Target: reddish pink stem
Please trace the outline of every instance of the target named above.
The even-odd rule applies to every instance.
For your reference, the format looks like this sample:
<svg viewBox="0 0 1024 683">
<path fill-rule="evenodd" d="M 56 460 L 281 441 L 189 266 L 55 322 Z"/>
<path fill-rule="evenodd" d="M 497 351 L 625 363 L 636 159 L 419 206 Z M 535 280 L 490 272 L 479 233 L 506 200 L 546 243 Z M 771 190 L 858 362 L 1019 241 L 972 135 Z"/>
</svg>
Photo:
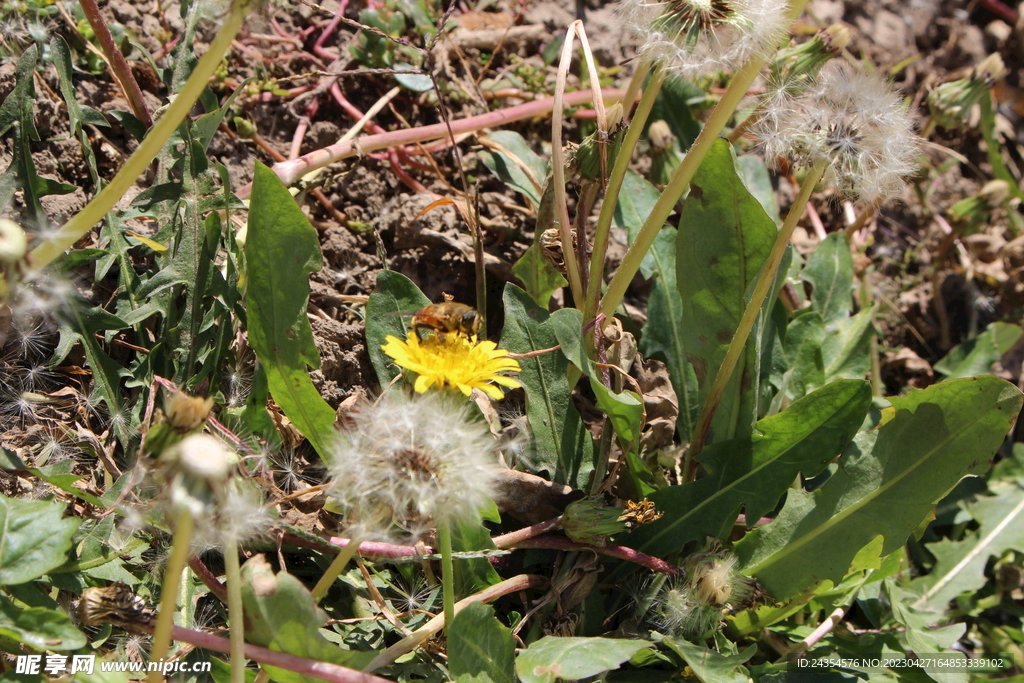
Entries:
<svg viewBox="0 0 1024 683">
<path fill-rule="evenodd" d="M 635 563 L 657 572 L 664 573 L 674 576 L 682 574 L 682 569 L 660 559 L 624 546 L 610 544 L 603 546 L 593 546 L 588 544 L 576 543 L 565 537 L 555 536 L 545 536 L 526 539 L 515 544 L 516 548 L 541 548 L 571 551 L 588 549 L 600 554 Z"/>
<path fill-rule="evenodd" d="M 328 37 L 336 30 L 347 8 L 348 0 L 341 0 L 337 12 L 330 22 L 318 38 L 313 47 L 313 53 L 322 58 L 333 60 L 338 57 L 329 51 L 323 49 L 323 46 Z"/>
<path fill-rule="evenodd" d="M 492 541 L 497 548 L 508 548 L 528 539 L 558 528 L 562 525 L 562 516 L 532 525 L 503 535 L 492 538 Z"/>
<path fill-rule="evenodd" d="M 386 679 L 330 663 L 313 660 L 267 649 L 256 645 L 245 644 L 245 657 L 253 661 L 285 669 L 335 683 L 390 683 Z M 172 626 L 172 639 L 189 643 L 210 650 L 227 654 L 231 654 L 231 645 L 229 640 L 199 631 Z"/>
<path fill-rule="evenodd" d="M 448 135 L 448 127 L 444 122 L 422 127 L 392 131 L 337 143 L 290 161 L 274 164 L 272 169 L 286 185 L 291 185 L 304 175 L 329 164 L 361 153 L 366 154 L 391 147 L 440 139 Z M 552 97 L 531 102 L 468 118 L 453 120 L 451 124 L 452 135 L 458 135 L 490 127 L 497 127 L 550 112 L 554 102 Z M 590 89 L 565 94 L 563 101 L 569 107 L 591 100 Z M 604 89 L 605 102 L 612 102 L 623 98 L 624 89 Z M 251 194 L 251 184 L 238 189 L 238 196 L 244 199 Z"/>
</svg>

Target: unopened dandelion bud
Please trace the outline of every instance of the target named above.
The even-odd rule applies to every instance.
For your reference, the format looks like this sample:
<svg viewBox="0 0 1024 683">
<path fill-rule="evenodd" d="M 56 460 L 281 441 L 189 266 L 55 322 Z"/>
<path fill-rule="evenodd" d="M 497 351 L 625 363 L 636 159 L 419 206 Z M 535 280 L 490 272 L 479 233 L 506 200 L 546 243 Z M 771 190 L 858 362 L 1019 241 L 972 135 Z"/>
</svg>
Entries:
<svg viewBox="0 0 1024 683">
<path fill-rule="evenodd" d="M 849 44 L 851 37 L 849 29 L 844 25 L 840 23 L 835 23 L 820 32 L 820 34 L 826 42 L 829 50 L 836 55 L 840 54 Z"/>
<path fill-rule="evenodd" d="M 648 130 L 648 139 L 654 152 L 663 152 L 672 147 L 676 138 L 672 133 L 667 123 L 663 120 L 659 119 L 651 123 Z"/>
<path fill-rule="evenodd" d="M 1005 180 L 995 179 L 986 183 L 978 193 L 959 201 L 950 208 L 949 213 L 951 226 L 961 235 L 972 235 L 983 229 L 990 220 L 992 211 L 1003 204 L 1009 193 L 1009 185 Z"/>
<path fill-rule="evenodd" d="M 629 525 L 620 519 L 624 508 L 606 506 L 600 499 L 588 497 L 570 503 L 563 512 L 562 527 L 568 537 L 573 541 L 603 547 L 613 535 L 629 530 Z"/>
<path fill-rule="evenodd" d="M 648 139 L 651 145 L 651 180 L 658 185 L 667 184 L 672 174 L 682 161 L 682 157 L 679 152 L 676 143 L 676 138 L 672 133 L 667 123 L 663 120 L 656 120 L 650 125 L 648 131 Z"/>
<path fill-rule="evenodd" d="M 23 258 L 27 250 L 27 239 L 24 230 L 16 223 L 12 221 L 4 219 L 0 219 L 0 264 L 11 264 L 16 262 Z"/>
<path fill-rule="evenodd" d="M 994 85 L 998 81 L 1005 75 L 1005 65 L 999 53 L 993 53 L 981 62 L 975 69 L 975 77 L 986 82 L 990 85 Z"/>
<path fill-rule="evenodd" d="M 166 399 L 167 421 L 172 427 L 181 432 L 190 432 L 199 428 L 207 418 L 213 405 L 213 398 L 192 397 L 182 393 L 173 393 Z"/>
<path fill-rule="evenodd" d="M 779 51 L 771 63 L 771 82 L 776 87 L 783 87 L 789 95 L 795 95 L 813 84 L 815 78 L 828 61 L 842 53 L 850 39 L 849 30 L 841 24 L 833 24 L 827 28 L 819 31 L 811 40 Z"/>
<path fill-rule="evenodd" d="M 950 130 L 968 124 L 971 110 L 983 96 L 987 96 L 995 82 L 1005 75 L 1005 69 L 1002 59 L 998 53 L 994 53 L 981 62 L 967 77 L 940 84 L 930 92 L 927 100 L 934 124 Z"/>
</svg>

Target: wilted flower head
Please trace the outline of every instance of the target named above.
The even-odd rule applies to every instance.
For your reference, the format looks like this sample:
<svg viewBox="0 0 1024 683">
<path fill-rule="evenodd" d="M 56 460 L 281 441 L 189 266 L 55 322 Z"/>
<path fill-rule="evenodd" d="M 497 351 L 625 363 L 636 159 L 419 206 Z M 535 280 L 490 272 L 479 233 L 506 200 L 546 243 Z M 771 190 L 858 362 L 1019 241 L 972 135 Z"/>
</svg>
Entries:
<svg viewBox="0 0 1024 683">
<path fill-rule="evenodd" d="M 737 572 L 735 568 L 736 557 L 721 550 L 715 541 L 708 550 L 694 555 L 688 560 L 683 576 L 670 579 L 656 587 L 656 594 L 641 603 L 644 610 L 649 611 L 648 618 L 659 629 L 667 633 L 689 637 L 705 637 L 721 622 L 725 609 L 750 608 L 764 601 L 766 596 L 756 581 Z"/>
<path fill-rule="evenodd" d="M 414 385 L 415 392 L 423 393 L 432 386 L 456 388 L 468 397 L 475 387 L 497 400 L 503 398 L 503 393 L 495 384 L 511 388 L 521 387 L 520 383 L 499 373 L 521 370 L 518 362 L 508 357 L 508 351 L 497 348 L 496 343 L 489 341 L 477 342 L 476 338 L 457 334 L 437 334 L 422 340 L 414 330 L 405 341 L 389 335 L 385 338 L 387 342 L 382 348 L 387 355 L 394 359 L 396 364 L 418 375 Z"/>
<path fill-rule="evenodd" d="M 827 163 L 826 178 L 842 191 L 855 194 L 866 202 L 883 201 L 897 193 L 904 185 L 904 178 L 916 170 L 920 140 L 914 132 L 913 124 L 896 92 L 880 77 L 856 70 L 844 62 L 832 61 L 822 70 L 815 82 L 805 90 L 793 96 L 768 93 L 770 104 L 755 127 L 769 164 L 781 158 L 788 158 L 800 167 L 810 167 L 821 161 Z"/>
<path fill-rule="evenodd" d="M 420 537 L 442 520 L 452 522 L 474 519 L 488 506 L 497 473 L 495 442 L 484 423 L 470 420 L 468 403 L 437 393 L 409 397 L 393 391 L 374 404 L 352 414 L 350 427 L 340 435 L 329 457 L 332 481 L 329 491 L 335 508 L 344 514 L 352 537 L 363 540 Z"/>
<path fill-rule="evenodd" d="M 789 25 L 788 4 L 783 0 L 666 0 L 662 2 L 651 0 L 623 0 L 620 9 L 626 26 L 636 37 L 639 44 L 637 50 L 641 57 L 655 62 L 679 76 L 689 79 L 705 74 L 737 68 L 753 56 L 766 54 L 777 47 Z"/>
</svg>

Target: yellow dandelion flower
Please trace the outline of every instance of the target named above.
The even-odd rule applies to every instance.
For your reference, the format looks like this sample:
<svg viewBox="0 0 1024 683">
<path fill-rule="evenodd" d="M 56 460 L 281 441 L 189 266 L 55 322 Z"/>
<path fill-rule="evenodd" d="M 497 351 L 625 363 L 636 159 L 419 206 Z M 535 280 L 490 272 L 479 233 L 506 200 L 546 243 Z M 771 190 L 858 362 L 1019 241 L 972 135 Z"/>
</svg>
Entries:
<svg viewBox="0 0 1024 683">
<path fill-rule="evenodd" d="M 518 388 L 522 385 L 515 380 L 497 373 L 521 370 L 518 361 L 508 357 L 508 350 L 498 349 L 494 342 L 488 341 L 477 342 L 476 337 L 467 337 L 459 334 L 435 335 L 422 339 L 414 332 L 404 341 L 388 334 L 383 350 L 400 366 L 418 374 L 414 387 L 416 393 L 423 393 L 432 386 L 456 388 L 466 395 L 470 395 L 473 388 L 478 388 L 496 400 L 503 398 L 503 393 L 495 384 L 511 388 Z"/>
</svg>

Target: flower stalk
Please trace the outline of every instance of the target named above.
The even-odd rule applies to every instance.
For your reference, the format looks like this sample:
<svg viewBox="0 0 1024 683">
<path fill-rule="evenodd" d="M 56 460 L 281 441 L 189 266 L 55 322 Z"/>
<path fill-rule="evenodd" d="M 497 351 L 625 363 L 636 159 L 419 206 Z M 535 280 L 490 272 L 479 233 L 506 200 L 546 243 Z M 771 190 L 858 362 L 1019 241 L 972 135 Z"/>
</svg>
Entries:
<svg viewBox="0 0 1024 683">
<path fill-rule="evenodd" d="M 735 74 L 728 88 L 713 110 L 703 128 L 662 193 L 627 252 L 601 300 L 599 311 L 610 318 L 621 303 L 627 289 L 660 230 L 685 191 L 704 158 L 767 61 L 767 56 L 756 50 Z M 796 0 L 787 10 L 787 21 L 790 25 L 802 11 L 808 0 Z"/>
<path fill-rule="evenodd" d="M 242 584 L 237 544 L 232 543 L 224 548 L 225 574 L 227 593 L 227 602 L 230 627 L 230 669 L 231 683 L 245 683 L 246 658 L 245 653 L 245 635 L 243 611 Z"/>
<path fill-rule="evenodd" d="M 692 481 L 696 468 L 695 456 L 701 452 L 704 446 L 712 420 L 741 355 L 775 277 L 795 228 L 818 182 L 826 170 L 827 161 L 821 158 L 808 173 L 766 260 L 762 267 L 751 298 L 748 302 L 736 331 L 713 383 L 696 424 L 690 450 L 687 456 L 687 481 Z"/>
<path fill-rule="evenodd" d="M 452 554 L 451 528 L 449 520 L 441 520 L 438 525 L 436 537 L 438 546 L 441 556 L 443 599 L 443 606 L 446 628 L 452 623 L 455 615 L 455 607 L 454 592 L 455 588 L 454 575 L 454 566 Z"/>
<path fill-rule="evenodd" d="M 644 91 L 640 103 L 630 123 L 608 180 L 608 184 L 595 232 L 590 265 L 590 271 L 584 315 L 584 322 L 592 320 L 596 316 L 601 294 L 601 287 L 604 277 L 605 258 L 612 222 L 620 191 L 634 151 L 666 76 L 665 70 L 657 67 Z M 642 80 L 648 68 L 638 69 L 630 85 L 631 90 L 638 76 Z"/>
<path fill-rule="evenodd" d="M 177 515 L 170 556 L 164 570 L 164 578 L 161 588 L 161 599 L 157 621 L 154 628 L 152 646 L 150 652 L 150 662 L 158 662 L 166 658 L 170 646 L 174 615 L 177 610 L 176 600 L 181 580 L 190 552 L 190 544 L 194 528 L 194 519 L 188 507 L 181 505 Z M 159 671 L 149 671 L 146 683 L 163 683 L 163 674 Z"/>
<path fill-rule="evenodd" d="M 350 540 L 334 558 L 328 568 L 318 581 L 312 591 L 312 596 L 316 604 L 320 602 L 343 570 L 358 551 L 360 544 L 354 540 Z"/>
</svg>

